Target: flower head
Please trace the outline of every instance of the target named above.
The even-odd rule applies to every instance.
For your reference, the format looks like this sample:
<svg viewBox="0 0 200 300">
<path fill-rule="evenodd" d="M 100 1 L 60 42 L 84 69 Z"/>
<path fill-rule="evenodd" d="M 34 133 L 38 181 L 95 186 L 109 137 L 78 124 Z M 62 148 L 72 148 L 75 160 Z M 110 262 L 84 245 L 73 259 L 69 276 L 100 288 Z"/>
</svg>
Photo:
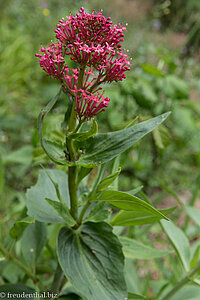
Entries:
<svg viewBox="0 0 200 300">
<path fill-rule="evenodd" d="M 108 106 L 110 99 L 106 97 L 106 98 L 102 96 L 98 91 L 96 95 L 87 91 L 80 89 L 76 89 L 74 90 L 76 102 L 76 109 L 80 120 L 82 119 L 87 120 L 91 119 L 93 117 L 103 111 L 105 111 L 105 108 Z"/>
<path fill-rule="evenodd" d="M 47 47 L 42 47 L 39 51 L 44 54 L 35 54 L 35 56 L 40 58 L 40 65 L 46 73 L 53 76 L 53 77 L 58 79 L 59 80 L 61 79 L 62 75 L 62 74 L 64 63 L 65 50 L 63 54 L 63 45 L 60 43 L 56 43 L 58 44 L 53 44 Z"/>
<path fill-rule="evenodd" d="M 124 35 L 123 31 L 125 31 L 126 27 L 119 24 L 115 26 L 112 22 L 110 18 L 106 18 L 100 13 L 95 13 L 94 11 L 90 14 L 84 11 L 83 6 L 75 16 L 68 16 L 66 21 L 63 19 L 60 20 L 56 30 L 56 37 L 66 48 L 66 54 L 69 55 L 72 60 L 82 65 L 86 65 L 95 67 L 98 71 L 100 65 L 101 66 L 105 65 L 105 62 L 116 54 L 116 50 L 119 49 L 121 50 L 121 43 L 124 39 L 123 40 Z"/>
<path fill-rule="evenodd" d="M 66 92 L 71 94 L 75 98 L 77 113 L 80 119 L 89 119 L 95 115 L 105 110 L 109 103 L 110 99 L 102 96 L 99 92 L 103 83 L 123 80 L 126 77 L 125 72 L 130 70 L 130 60 L 127 54 L 125 54 L 121 46 L 126 28 L 125 26 L 113 24 L 110 18 L 106 18 L 100 13 L 94 11 L 90 14 L 86 12 L 82 7 L 75 16 L 71 15 L 60 20 L 55 31 L 58 42 L 46 47 L 41 48 L 36 56 L 39 57 L 40 65 L 46 73 L 60 81 Z M 75 68 L 71 69 L 65 61 L 68 57 L 79 65 Z"/>
</svg>

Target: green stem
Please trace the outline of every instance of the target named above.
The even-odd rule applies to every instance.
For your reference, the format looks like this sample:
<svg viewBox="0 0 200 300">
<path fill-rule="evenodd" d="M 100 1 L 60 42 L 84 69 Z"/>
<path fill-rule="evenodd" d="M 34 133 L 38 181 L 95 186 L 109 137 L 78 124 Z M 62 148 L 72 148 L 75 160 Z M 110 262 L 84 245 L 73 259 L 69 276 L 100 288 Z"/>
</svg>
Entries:
<svg viewBox="0 0 200 300">
<path fill-rule="evenodd" d="M 104 167 L 105 166 L 101 166 L 99 170 L 98 169 L 98 174 L 95 182 L 93 186 L 92 190 L 89 194 L 88 196 L 88 200 L 86 204 L 83 208 L 80 214 L 79 218 L 77 222 L 78 224 L 82 224 L 81 223 L 85 214 L 91 203 L 96 192 L 96 189 L 98 184 L 102 178 L 105 170 Z"/>
<path fill-rule="evenodd" d="M 70 199 L 71 209 L 71 214 L 74 219 L 77 219 L 78 209 L 77 192 L 76 178 L 76 174 L 77 168 L 73 166 L 71 167 L 69 167 L 68 176 L 68 183 Z"/>
<path fill-rule="evenodd" d="M 33 273 L 29 271 L 30 270 L 16 258 L 11 254 L 10 254 L 4 246 L 0 243 L 0 252 L 2 253 L 6 260 L 12 261 L 12 262 L 16 265 L 30 278 L 35 282 L 37 282 L 37 279 Z"/>
<path fill-rule="evenodd" d="M 51 291 L 55 294 L 59 294 L 60 289 L 63 279 L 64 275 L 62 270 L 58 262 L 57 268 L 55 273 L 53 283 L 52 281 Z"/>
<path fill-rule="evenodd" d="M 86 212 L 90 205 L 90 201 L 88 199 L 88 201 L 84 207 L 83 208 L 80 214 L 79 218 L 77 222 L 79 225 L 81 224 L 84 216 Z"/>
<path fill-rule="evenodd" d="M 166 294 L 161 300 L 167 300 L 169 299 L 179 290 L 187 283 L 191 280 L 191 278 L 195 273 L 199 271 L 200 267 L 200 262 L 190 273 L 179 282 L 175 285 L 173 289 Z"/>
<path fill-rule="evenodd" d="M 77 127 L 76 128 L 74 132 L 74 133 L 78 132 L 78 131 L 83 123 L 84 122 L 80 120 Z"/>
<path fill-rule="evenodd" d="M 68 184 L 70 197 L 71 213 L 74 219 L 77 219 L 78 211 L 77 189 L 76 180 L 77 170 L 77 166 L 70 166 L 68 170 Z M 71 133 L 75 131 L 76 125 L 76 114 L 77 116 L 76 109 L 76 102 L 74 99 L 74 101 L 70 118 L 69 123 L 69 132 Z M 66 139 L 66 142 L 69 153 L 70 158 L 71 162 L 76 160 L 76 152 L 74 148 L 73 140 L 71 139 Z M 79 76 L 77 86 L 78 89 L 82 87 L 82 84 L 84 76 L 85 66 L 84 66 L 80 68 Z"/>
<path fill-rule="evenodd" d="M 83 80 L 84 76 L 84 72 L 86 67 L 85 65 L 83 66 L 81 66 L 80 69 L 78 81 L 77 85 L 77 89 L 83 88 L 82 87 Z"/>
</svg>

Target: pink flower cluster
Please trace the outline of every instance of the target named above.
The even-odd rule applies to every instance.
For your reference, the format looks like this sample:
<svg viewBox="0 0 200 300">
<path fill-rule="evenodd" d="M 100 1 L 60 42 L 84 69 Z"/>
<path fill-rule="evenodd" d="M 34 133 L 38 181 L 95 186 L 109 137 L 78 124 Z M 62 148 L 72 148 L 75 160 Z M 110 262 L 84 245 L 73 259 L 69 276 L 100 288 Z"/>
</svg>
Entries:
<svg viewBox="0 0 200 300">
<path fill-rule="evenodd" d="M 100 13 L 95 13 L 94 11 L 90 14 L 84 11 L 82 7 L 75 16 L 70 15 L 64 19 L 60 20 L 55 31 L 58 42 L 47 47 L 40 49 L 41 54 L 35 54 L 40 60 L 40 65 L 46 73 L 61 81 L 63 86 L 66 91 L 75 97 L 77 113 L 80 119 L 89 119 L 104 110 L 108 105 L 110 98 L 104 98 L 98 91 L 102 88 L 99 86 L 103 83 L 123 80 L 126 76 L 124 72 L 130 70 L 130 60 L 127 54 L 125 54 L 120 43 L 123 41 L 125 26 L 113 24 L 110 18 L 106 18 Z M 65 61 L 67 55 L 71 60 L 79 66 L 75 69 L 69 68 Z"/>
<path fill-rule="evenodd" d="M 98 91 L 95 96 L 94 94 L 85 90 L 79 89 L 75 89 L 74 92 L 75 92 L 75 96 L 77 107 L 77 111 L 80 119 L 81 119 L 83 115 L 85 120 L 89 120 L 89 119 L 103 111 L 105 111 L 105 108 L 108 106 L 110 99 L 106 97 L 107 98 L 103 97 Z"/>
</svg>

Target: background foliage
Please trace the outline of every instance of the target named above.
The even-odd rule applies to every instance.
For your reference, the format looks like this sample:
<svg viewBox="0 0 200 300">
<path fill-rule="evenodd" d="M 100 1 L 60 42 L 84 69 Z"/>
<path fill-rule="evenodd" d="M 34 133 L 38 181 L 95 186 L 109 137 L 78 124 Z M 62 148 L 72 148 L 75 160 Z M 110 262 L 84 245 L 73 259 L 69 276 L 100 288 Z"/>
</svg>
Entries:
<svg viewBox="0 0 200 300">
<path fill-rule="evenodd" d="M 68 14 L 70 10 L 74 13 L 80 6 L 84 6 L 89 10 L 103 8 L 105 16 L 111 16 L 115 22 L 129 22 L 125 45 L 133 59 L 133 68 L 123 83 L 106 86 L 106 93 L 111 99 L 109 109 L 98 117 L 101 132 L 123 129 L 132 119 L 145 120 L 167 111 L 172 111 L 171 117 L 150 135 L 123 154 L 120 162 L 122 169 L 119 179 L 120 190 L 130 190 L 138 186 L 144 186 L 139 195 L 144 198 L 148 195 L 150 201 L 158 208 L 165 209 L 174 205 L 178 207 L 170 217 L 179 228 L 173 228 L 163 222 L 147 225 L 127 227 L 129 237 L 134 237 L 135 242 L 142 242 L 145 246 L 158 249 L 157 255 L 149 249 L 148 261 L 141 250 L 130 252 L 130 246 L 124 243 L 127 248 L 126 275 L 128 288 L 130 292 L 156 298 L 178 281 L 192 268 L 198 264 L 200 247 L 199 236 L 200 216 L 199 191 L 200 179 L 199 175 L 200 161 L 200 79 L 200 71 L 198 60 L 200 39 L 199 22 L 200 6 L 198 1 L 177 1 L 133 1 L 127 0 L 99 1 L 61 0 L 39 1 L 9 0 L 0 2 L 0 24 L 1 28 L 0 43 L 0 163 L 0 239 L 13 254 L 19 257 L 31 269 L 37 268 L 43 279 L 44 286 L 48 286 L 52 279 L 47 274 L 55 271 L 54 253 L 55 240 L 60 224 L 37 229 L 38 224 L 31 225 L 34 229 L 31 234 L 36 234 L 38 229 L 44 238 L 42 244 L 31 244 L 29 225 L 22 235 L 16 224 L 13 230 L 15 221 L 26 217 L 25 200 L 25 190 L 35 183 L 41 164 L 51 168 L 51 164 L 40 147 L 36 124 L 37 117 L 41 109 L 58 91 L 59 85 L 41 72 L 38 62 L 34 55 L 42 42 L 44 46 L 49 43 L 59 18 Z M 9 283 L 25 282 L 24 274 L 18 266 L 0 257 L 0 284 Z M 58 138 L 58 130 L 62 121 L 62 106 L 54 108 L 54 117 L 50 116 L 45 131 Z M 197 280 L 195 285 L 187 285 L 170 299 L 187 299 L 185 295 L 193 295 L 193 299 L 199 299 L 200 292 Z M 176 259 L 175 252 L 163 257 L 158 252 L 170 248 L 166 235 L 161 230 L 162 225 L 165 229 L 165 233 L 170 237 L 171 246 L 180 258 L 180 263 Z M 181 230 L 183 244 L 174 245 L 172 234 L 174 230 Z M 24 243 L 31 249 L 35 247 L 38 254 L 44 246 L 44 253 L 37 259 L 23 248 Z M 33 221 L 29 219 L 23 222 L 24 228 Z M 33 282 L 29 281 L 28 285 L 33 288 Z M 89 182 L 96 173 L 92 173 Z M 64 107 L 66 100 L 62 98 Z M 116 227 L 116 231 L 120 232 L 120 228 Z M 45 264 L 50 259 L 50 265 Z M 182 252 L 183 247 L 188 248 Z"/>
</svg>

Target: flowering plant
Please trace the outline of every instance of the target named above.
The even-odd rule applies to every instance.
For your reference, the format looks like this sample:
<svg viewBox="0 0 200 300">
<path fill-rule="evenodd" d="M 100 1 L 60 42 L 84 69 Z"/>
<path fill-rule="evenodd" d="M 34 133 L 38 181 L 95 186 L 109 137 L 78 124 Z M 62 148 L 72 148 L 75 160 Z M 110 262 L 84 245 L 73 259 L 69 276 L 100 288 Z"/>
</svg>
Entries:
<svg viewBox="0 0 200 300">
<path fill-rule="evenodd" d="M 40 65 L 46 73 L 53 77 L 61 82 L 63 87 L 67 93 L 75 97 L 74 106 L 80 120 L 88 120 L 106 109 L 111 99 L 103 97 L 98 91 L 102 89 L 101 84 L 108 82 L 123 80 L 126 76 L 124 72 L 130 70 L 130 61 L 128 56 L 124 52 L 121 45 L 126 27 L 121 25 L 113 25 L 110 18 L 106 18 L 100 13 L 87 14 L 82 7 L 76 16 L 70 15 L 67 20 L 61 19 L 55 31 L 58 42 L 47 47 L 39 49 L 42 54 L 36 54 L 40 59 Z M 79 65 L 75 69 L 69 68 L 65 61 L 66 56 Z"/>
<path fill-rule="evenodd" d="M 135 196 L 139 190 L 139 188 L 127 193 L 118 191 L 117 180 L 120 173 L 119 162 L 119 155 L 132 146 L 145 135 L 150 132 L 166 119 L 167 114 L 136 124 L 132 122 L 124 129 L 110 133 L 98 134 L 98 126 L 94 117 L 105 110 L 111 100 L 101 93 L 103 84 L 120 81 L 126 78 L 125 72 L 130 70 L 130 59 L 122 48 L 125 26 L 113 24 L 111 20 L 96 12 L 86 13 L 82 7 L 76 16 L 70 15 L 65 19 L 61 19 L 55 31 L 57 42 L 47 47 L 41 47 L 40 53 L 35 55 L 39 58 L 40 65 L 46 73 L 61 83 L 61 88 L 59 92 L 41 112 L 38 119 L 38 126 L 41 145 L 49 158 L 58 165 L 63 166 L 59 169 L 41 170 L 37 185 L 27 191 L 27 201 L 28 215 L 34 218 L 38 227 L 42 229 L 45 223 L 59 223 L 64 224 L 59 233 L 57 245 L 58 265 L 52 285 L 51 292 L 57 293 L 63 290 L 63 273 L 72 286 L 73 292 L 79 295 L 83 299 L 94 300 L 127 299 L 128 293 L 123 272 L 127 241 L 130 242 L 128 238 L 118 237 L 113 233 L 113 226 L 123 226 L 150 223 L 167 218 L 163 212 L 156 209 L 150 204 Z M 64 140 L 60 142 L 44 138 L 42 132 L 43 123 L 46 116 L 59 99 L 61 92 L 67 95 L 68 105 L 65 121 L 67 125 Z M 87 177 L 97 173 L 93 185 L 87 185 Z M 85 132 L 83 123 L 92 120 L 91 128 Z M 68 169 L 67 174 L 63 171 L 67 165 Z M 73 68 L 70 67 L 70 59 L 73 64 Z"/>
</svg>

